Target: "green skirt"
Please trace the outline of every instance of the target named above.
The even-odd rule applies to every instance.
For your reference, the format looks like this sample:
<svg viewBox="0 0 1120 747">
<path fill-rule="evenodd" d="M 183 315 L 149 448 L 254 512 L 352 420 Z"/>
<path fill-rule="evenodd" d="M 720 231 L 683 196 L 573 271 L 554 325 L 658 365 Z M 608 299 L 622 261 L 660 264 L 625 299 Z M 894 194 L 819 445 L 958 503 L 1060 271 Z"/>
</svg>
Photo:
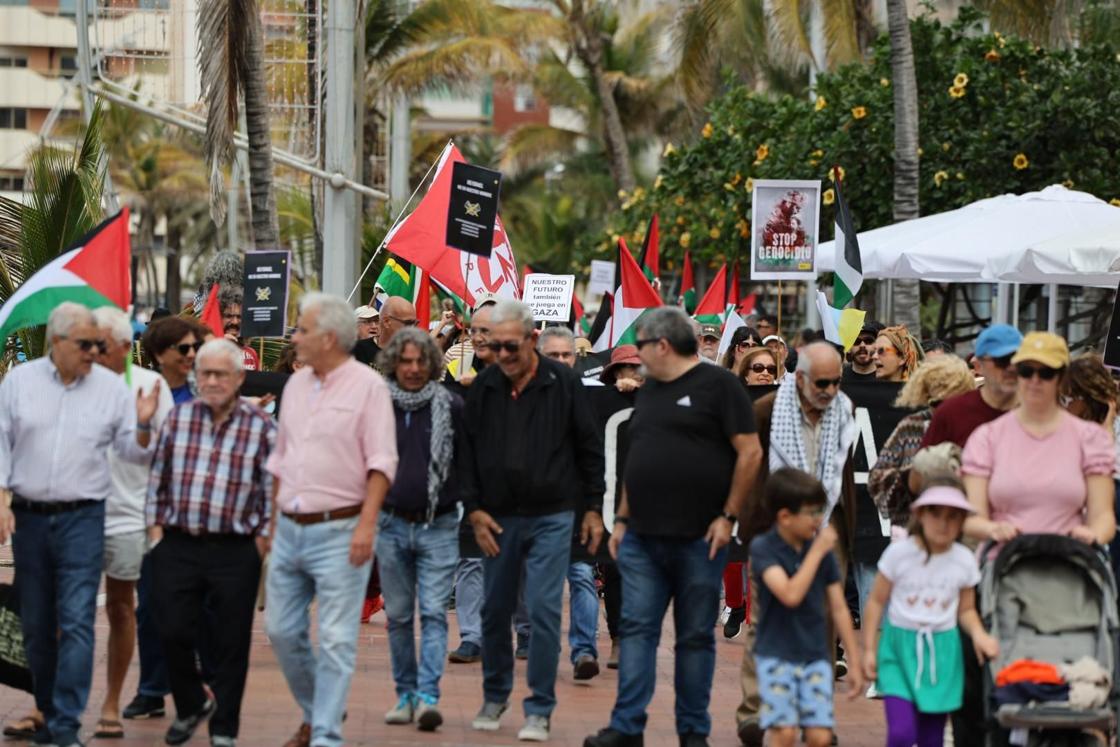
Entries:
<svg viewBox="0 0 1120 747">
<path fill-rule="evenodd" d="M 939 633 L 920 634 L 916 631 L 894 627 L 884 619 L 878 649 L 878 676 L 876 686 L 882 696 L 893 696 L 913 702 L 921 713 L 947 713 L 959 709 L 962 703 L 964 680 L 964 665 L 960 634 L 957 628 Z"/>
</svg>

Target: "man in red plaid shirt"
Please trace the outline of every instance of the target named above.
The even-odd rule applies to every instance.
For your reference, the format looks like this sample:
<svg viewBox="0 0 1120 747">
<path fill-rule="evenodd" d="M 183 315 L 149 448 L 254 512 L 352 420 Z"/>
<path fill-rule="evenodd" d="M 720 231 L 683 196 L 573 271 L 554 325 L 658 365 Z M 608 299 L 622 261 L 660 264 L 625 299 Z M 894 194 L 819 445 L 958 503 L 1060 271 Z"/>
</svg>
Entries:
<svg viewBox="0 0 1120 747">
<path fill-rule="evenodd" d="M 237 396 L 245 375 L 241 350 L 229 340 L 215 338 L 199 349 L 195 365 L 199 398 L 173 408 L 161 432 L 150 475 L 146 512 L 151 544 L 156 619 L 164 645 L 169 678 L 177 714 L 164 739 L 170 746 L 187 742 L 201 723 L 210 717 L 211 747 L 233 747 L 238 733 L 240 706 L 248 672 L 251 629 L 263 555 L 267 550 L 272 476 L 264 468 L 275 441 L 275 426 L 267 415 Z M 216 620 L 206 632 L 207 647 L 213 655 L 212 698 L 206 694 L 195 658 L 198 627 Z"/>
</svg>

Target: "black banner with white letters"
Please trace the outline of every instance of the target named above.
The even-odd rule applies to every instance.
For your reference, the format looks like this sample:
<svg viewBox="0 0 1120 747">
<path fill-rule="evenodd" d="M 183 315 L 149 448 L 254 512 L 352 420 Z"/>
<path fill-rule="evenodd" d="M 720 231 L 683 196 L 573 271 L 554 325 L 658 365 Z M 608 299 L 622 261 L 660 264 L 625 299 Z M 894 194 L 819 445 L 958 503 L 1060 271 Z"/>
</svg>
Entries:
<svg viewBox="0 0 1120 747">
<path fill-rule="evenodd" d="M 502 176 L 499 172 L 463 162 L 455 162 L 453 166 L 446 232 L 446 244 L 459 250 L 489 258 L 492 252 L 494 231 Z"/>
<path fill-rule="evenodd" d="M 251 251 L 245 253 L 241 334 L 242 338 L 275 337 L 281 338 L 285 336 L 287 321 L 288 294 L 290 271 L 290 253 L 286 251 Z"/>
</svg>

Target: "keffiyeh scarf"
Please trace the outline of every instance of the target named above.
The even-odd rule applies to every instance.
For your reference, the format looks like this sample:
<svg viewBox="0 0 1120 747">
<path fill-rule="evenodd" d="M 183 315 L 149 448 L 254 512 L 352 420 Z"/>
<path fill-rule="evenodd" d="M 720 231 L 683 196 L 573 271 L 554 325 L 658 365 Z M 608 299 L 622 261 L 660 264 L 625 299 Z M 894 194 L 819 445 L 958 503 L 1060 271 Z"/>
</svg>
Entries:
<svg viewBox="0 0 1120 747">
<path fill-rule="evenodd" d="M 858 431 L 852 411 L 851 400 L 839 391 L 822 416 L 815 475 L 824 487 L 829 501 L 824 521 L 827 521 L 840 497 L 844 468 L 850 447 L 855 440 Z M 809 472 L 802 427 L 802 415 L 795 376 L 785 376 L 777 392 L 772 416 L 768 464 L 771 472 L 784 467 L 789 467 Z"/>
<path fill-rule="evenodd" d="M 441 490 L 447 478 L 453 458 L 454 445 L 451 412 L 451 395 L 443 386 L 431 380 L 419 391 L 411 392 L 400 388 L 396 381 L 390 378 L 388 383 L 393 404 L 406 412 L 415 412 L 431 405 L 430 457 L 428 462 L 427 481 L 428 503 L 426 522 L 430 523 L 434 517 Z"/>
</svg>

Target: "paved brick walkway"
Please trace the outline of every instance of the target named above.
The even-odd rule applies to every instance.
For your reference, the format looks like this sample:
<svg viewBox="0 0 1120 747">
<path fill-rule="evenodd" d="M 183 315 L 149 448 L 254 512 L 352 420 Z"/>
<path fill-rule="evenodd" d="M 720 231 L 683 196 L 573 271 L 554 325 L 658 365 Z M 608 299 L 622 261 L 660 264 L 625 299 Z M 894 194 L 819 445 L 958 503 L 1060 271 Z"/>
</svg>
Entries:
<svg viewBox="0 0 1120 747">
<path fill-rule="evenodd" d="M 517 678 L 512 707 L 498 732 L 489 734 L 472 731 L 468 723 L 481 704 L 481 665 L 449 664 L 443 680 L 442 710 L 446 724 L 435 734 L 421 734 L 412 727 L 386 726 L 381 717 L 395 700 L 390 673 L 388 647 L 383 613 L 378 613 L 371 624 L 362 627 L 358 664 L 348 708 L 350 714 L 345 730 L 348 745 L 515 745 L 522 720 L 520 701 L 525 695 L 524 662 L 517 662 Z M 298 724 L 299 717 L 263 630 L 258 614 L 239 743 L 248 747 L 282 745 Z M 618 673 L 608 670 L 587 684 L 576 684 L 571 677 L 565 636 L 557 691 L 559 706 L 554 714 L 552 746 L 579 747 L 584 737 L 606 725 L 614 699 Z M 714 721 L 712 746 L 733 747 L 738 744 L 734 727 L 734 713 L 739 700 L 738 670 L 743 650 L 742 638 L 727 642 L 719 635 L 717 668 L 711 708 Z M 160 744 L 169 719 L 125 723 L 125 740 L 91 740 L 104 688 L 107 621 L 100 610 L 97 627 L 97 658 L 93 691 L 82 734 L 93 744 L 151 747 Z M 673 694 L 672 625 L 668 622 L 658 654 L 658 681 L 645 742 L 651 747 L 677 747 L 673 721 Z M 860 699 L 853 702 L 838 697 L 839 737 L 843 747 L 875 747 L 884 743 L 881 704 Z M 5 689 L 0 692 L 0 716 L 6 720 L 21 715 L 32 705 L 30 695 Z M 137 665 L 135 658 L 125 686 L 125 703 L 135 691 Z M 603 622 L 600 639 L 604 657 L 610 646 Z M 457 629 L 452 612 L 451 644 L 458 644 Z M 205 745 L 209 741 L 200 733 L 188 744 Z"/>
</svg>

